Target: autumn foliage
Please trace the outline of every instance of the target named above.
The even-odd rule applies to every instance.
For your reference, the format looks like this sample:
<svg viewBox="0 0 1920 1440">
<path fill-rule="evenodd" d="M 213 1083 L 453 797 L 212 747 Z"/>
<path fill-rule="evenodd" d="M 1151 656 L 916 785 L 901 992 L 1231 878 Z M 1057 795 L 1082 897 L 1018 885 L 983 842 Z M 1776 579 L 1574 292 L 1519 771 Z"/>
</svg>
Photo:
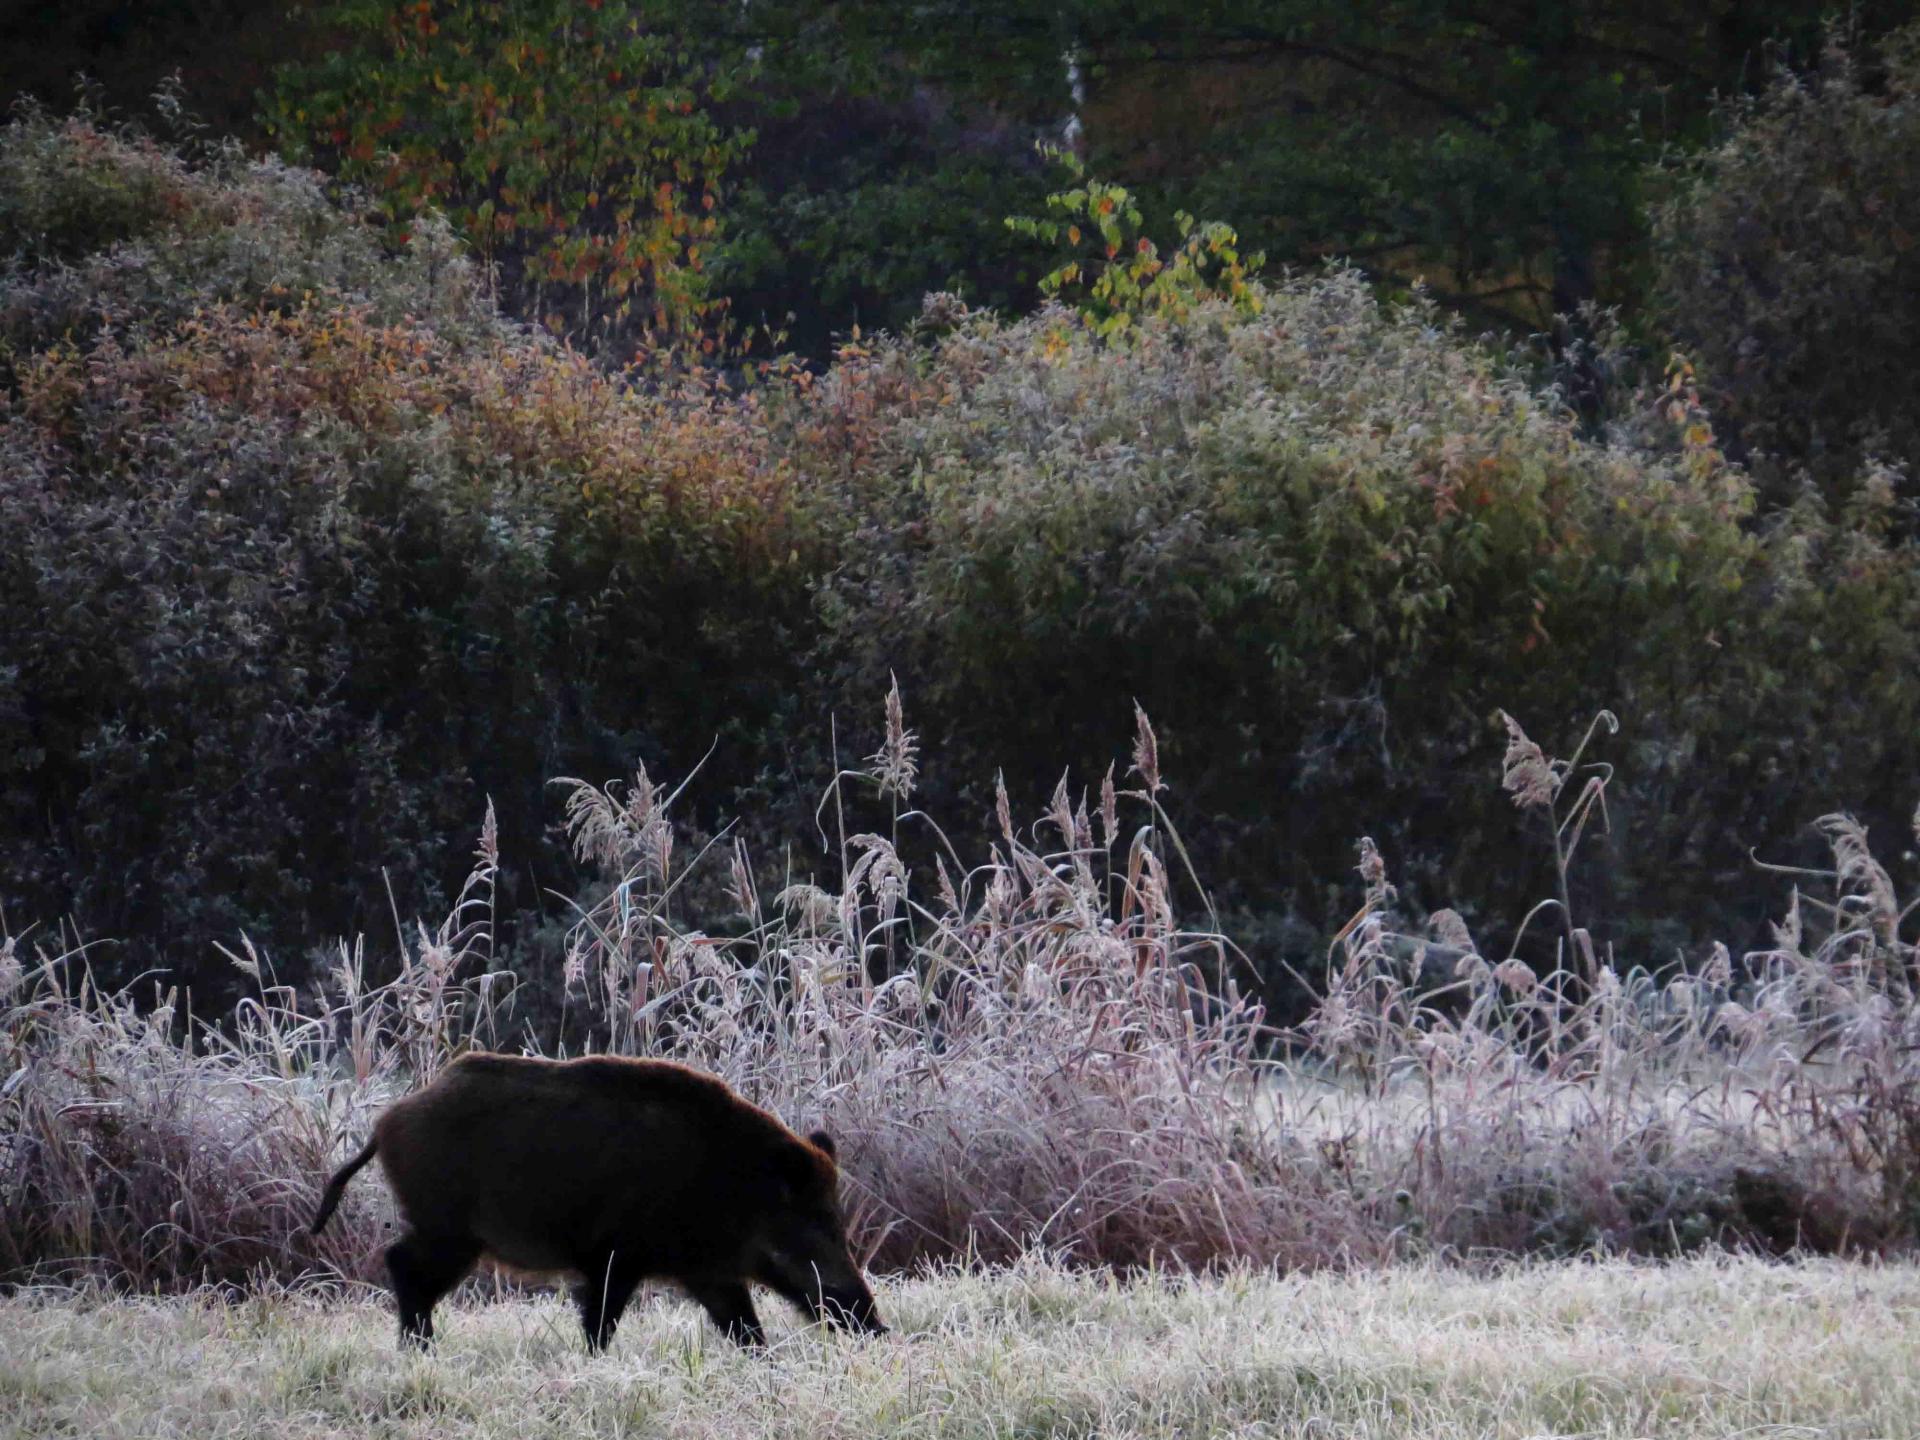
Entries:
<svg viewBox="0 0 1920 1440">
<path fill-rule="evenodd" d="M 727 70 L 691 55 L 687 36 L 652 26 L 635 6 L 552 0 L 413 0 L 403 5 L 333 4 L 317 17 L 341 42 L 320 63 L 284 70 L 271 120 L 287 151 L 367 187 L 399 234 L 428 206 L 446 215 L 481 261 L 497 269 L 524 312 L 584 342 L 628 341 L 648 326 L 661 331 L 697 328 L 712 308 L 703 270 L 718 233 L 717 190 L 751 138 L 713 118 L 733 83 Z"/>
</svg>

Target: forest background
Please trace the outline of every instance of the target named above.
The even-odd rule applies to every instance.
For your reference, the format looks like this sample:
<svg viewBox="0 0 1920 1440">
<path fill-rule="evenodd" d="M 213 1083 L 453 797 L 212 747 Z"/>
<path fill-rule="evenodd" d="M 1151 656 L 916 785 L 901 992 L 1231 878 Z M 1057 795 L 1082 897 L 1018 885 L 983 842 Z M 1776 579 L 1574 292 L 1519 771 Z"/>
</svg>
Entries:
<svg viewBox="0 0 1920 1440">
<path fill-rule="evenodd" d="M 17 108 L 0 146 L 0 898 L 11 931 L 63 932 L 108 987 L 159 971 L 213 1009 L 249 983 L 225 956 L 244 933 L 289 984 L 320 973 L 323 941 L 448 908 L 490 801 L 502 842 L 491 965 L 554 978 L 589 881 L 570 856 L 553 777 L 687 776 L 683 845 L 750 836 L 770 894 L 821 865 L 820 788 L 882 745 L 882 701 L 896 683 L 919 741 L 916 801 L 972 841 L 996 835 L 997 777 L 1022 811 L 1095 793 L 1139 706 L 1152 717 L 1185 858 L 1275 1016 L 1295 1015 L 1356 899 L 1355 840 L 1370 835 L 1415 918 L 1446 910 L 1549 971 L 1575 946 L 1682 969 L 1764 938 L 1780 880 L 1753 862 L 1816 864 L 1819 816 L 1842 810 L 1904 847 L 1920 800 L 1920 246 L 1920 48 L 1900 6 L 1562 4 L 737 4 L 452 0 L 123 4 L 81 0 L 0 18 L 0 94 Z M 1618 717 L 1605 800 L 1579 864 L 1499 787 L 1507 710 L 1568 751 L 1603 707 Z M 712 932 L 735 923 L 717 884 L 695 875 L 675 904 Z M 1559 918 L 1519 922 L 1547 894 Z"/>
</svg>

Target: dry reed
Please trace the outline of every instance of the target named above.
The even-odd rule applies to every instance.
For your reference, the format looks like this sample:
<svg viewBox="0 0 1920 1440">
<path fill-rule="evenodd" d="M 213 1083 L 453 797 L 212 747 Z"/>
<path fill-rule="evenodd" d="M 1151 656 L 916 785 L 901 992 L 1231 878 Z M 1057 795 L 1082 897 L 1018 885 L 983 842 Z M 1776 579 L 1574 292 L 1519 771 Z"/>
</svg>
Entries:
<svg viewBox="0 0 1920 1440">
<path fill-rule="evenodd" d="M 919 754 L 895 690 L 871 769 L 841 773 L 819 809 L 833 879 L 786 874 L 777 890 L 739 843 L 677 855 L 671 796 L 642 770 L 625 789 L 568 781 L 567 818 L 580 856 L 607 877 L 601 897 L 578 914 L 565 964 L 564 1049 L 672 1056 L 714 1071 L 798 1126 L 828 1125 L 842 1141 L 857 1241 L 884 1272 L 937 1262 L 1004 1263 L 1031 1252 L 1113 1267 L 1350 1266 L 1407 1257 L 1602 1250 L 1665 1254 L 1716 1244 L 1768 1250 L 1886 1251 L 1910 1243 L 1920 1208 L 1920 1074 L 1913 997 L 1920 970 L 1893 879 L 1846 816 L 1822 821 L 1835 862 L 1797 880 L 1773 947 L 1737 958 L 1717 946 L 1690 972 L 1622 968 L 1565 909 L 1565 876 L 1584 826 L 1603 822 L 1607 769 L 1552 760 L 1510 719 L 1507 786 L 1549 819 L 1558 867 L 1561 965 L 1539 975 L 1517 952 L 1485 957 L 1455 911 L 1405 922 L 1378 848 L 1361 841 L 1362 907 L 1336 939 L 1322 1004 L 1297 1032 L 1278 1034 L 1238 985 L 1231 943 L 1178 922 L 1179 895 L 1198 890 L 1164 807 L 1153 727 L 1139 715 L 1129 790 L 1109 772 L 1094 796 L 1060 782 L 1038 824 L 1020 830 L 1003 789 L 987 859 L 969 866 L 911 800 Z M 243 942 L 232 958 L 254 979 L 252 995 L 212 1024 L 175 992 L 101 994 L 87 977 L 84 949 L 51 954 L 22 936 L 0 947 L 0 1269 L 16 1278 L 94 1275 L 145 1290 L 376 1274 L 387 1201 L 379 1184 L 360 1184 L 325 1238 L 301 1233 L 321 1180 L 380 1105 L 466 1047 L 530 1044 L 511 977 L 492 955 L 491 892 L 500 850 L 489 812 L 473 872 L 446 921 L 417 928 L 391 979 L 373 984 L 362 944 L 341 945 L 327 983 L 309 994 L 275 982 L 270 961 Z M 676 918 L 701 867 L 723 868 L 732 915 L 708 934 Z"/>
</svg>

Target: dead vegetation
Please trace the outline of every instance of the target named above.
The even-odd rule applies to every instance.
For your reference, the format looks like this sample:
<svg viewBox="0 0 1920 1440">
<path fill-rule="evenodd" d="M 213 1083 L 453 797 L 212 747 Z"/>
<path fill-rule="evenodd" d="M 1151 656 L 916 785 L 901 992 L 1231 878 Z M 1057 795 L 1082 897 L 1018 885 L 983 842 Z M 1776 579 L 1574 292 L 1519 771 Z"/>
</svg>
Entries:
<svg viewBox="0 0 1920 1440">
<path fill-rule="evenodd" d="M 1363 905 L 1337 939 L 1319 1008 L 1299 1030 L 1278 1032 L 1238 986 L 1232 941 L 1178 916 L 1205 903 L 1165 806 L 1154 730 L 1141 714 L 1131 760 L 1081 792 L 1063 780 L 1037 824 L 1018 827 L 1003 789 L 989 854 L 969 863 L 912 804 L 918 750 L 895 694 L 869 768 L 842 773 L 819 809 L 829 875 L 770 874 L 724 837 L 683 853 L 666 791 L 642 771 L 623 787 L 571 782 L 566 816 L 581 855 L 605 873 L 600 899 L 579 912 L 561 976 L 511 976 L 493 955 L 489 900 L 501 853 L 490 816 L 461 898 L 438 926 L 420 925 L 381 981 L 363 943 L 341 944 L 325 985 L 296 991 L 243 941 L 233 956 L 255 987 L 229 1016 L 197 1017 L 177 991 L 101 993 L 88 980 L 85 952 L 8 939 L 0 975 L 0 1266 L 15 1279 L 101 1277 L 145 1291 L 374 1274 L 385 1199 L 363 1186 L 326 1237 L 302 1233 L 319 1185 L 385 1101 L 469 1047 L 672 1056 L 713 1072 L 796 1127 L 827 1126 L 842 1143 L 855 1248 L 884 1273 L 935 1263 L 1007 1263 L 1038 1249 L 1072 1263 L 1118 1266 L 1338 1268 L 1407 1258 L 1602 1251 L 1666 1255 L 1709 1247 L 1883 1255 L 1909 1246 L 1920 1214 L 1920 1066 L 1914 1058 L 1920 959 L 1904 935 L 1913 910 L 1852 820 L 1828 816 L 1831 869 L 1794 873 L 1772 947 L 1655 972 L 1610 952 L 1559 894 L 1521 922 L 1506 952 L 1485 953 L 1456 912 L 1406 919 L 1376 846 L 1360 841 Z M 1562 881 L 1585 832 L 1604 821 L 1608 770 L 1584 748 L 1555 761 L 1511 719 L 1506 787 L 1550 829 Z M 1540 974 L 1518 954 L 1529 925 L 1559 926 L 1560 964 Z M 524 995 L 564 986 L 565 1006 L 543 1036 Z"/>
</svg>

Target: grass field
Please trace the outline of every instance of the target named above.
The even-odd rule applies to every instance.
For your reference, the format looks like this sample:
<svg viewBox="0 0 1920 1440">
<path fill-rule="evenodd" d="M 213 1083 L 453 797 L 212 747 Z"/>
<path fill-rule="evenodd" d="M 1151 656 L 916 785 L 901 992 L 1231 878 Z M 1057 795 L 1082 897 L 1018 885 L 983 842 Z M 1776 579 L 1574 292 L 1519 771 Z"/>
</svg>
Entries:
<svg viewBox="0 0 1920 1440">
<path fill-rule="evenodd" d="M 1492 1277 L 1415 1266 L 1348 1277 L 1246 1275 L 1125 1285 L 1027 1263 L 1008 1271 L 888 1285 L 880 1297 L 895 1334 L 864 1343 L 782 1325 L 769 1355 L 735 1352 L 677 1299 L 639 1304 L 608 1355 L 589 1360 L 561 1299 L 465 1304 L 442 1313 L 440 1349 L 426 1358 L 398 1353 L 389 1311 L 378 1296 L 136 1300 L 47 1291 L 0 1300 L 0 1436 L 447 1436 L 904 1437 L 1181 1436 L 1508 1437 L 1909 1436 L 1920 1416 L 1920 1267 L 1715 1259 L 1659 1267 L 1621 1263 L 1517 1266 Z"/>
</svg>

